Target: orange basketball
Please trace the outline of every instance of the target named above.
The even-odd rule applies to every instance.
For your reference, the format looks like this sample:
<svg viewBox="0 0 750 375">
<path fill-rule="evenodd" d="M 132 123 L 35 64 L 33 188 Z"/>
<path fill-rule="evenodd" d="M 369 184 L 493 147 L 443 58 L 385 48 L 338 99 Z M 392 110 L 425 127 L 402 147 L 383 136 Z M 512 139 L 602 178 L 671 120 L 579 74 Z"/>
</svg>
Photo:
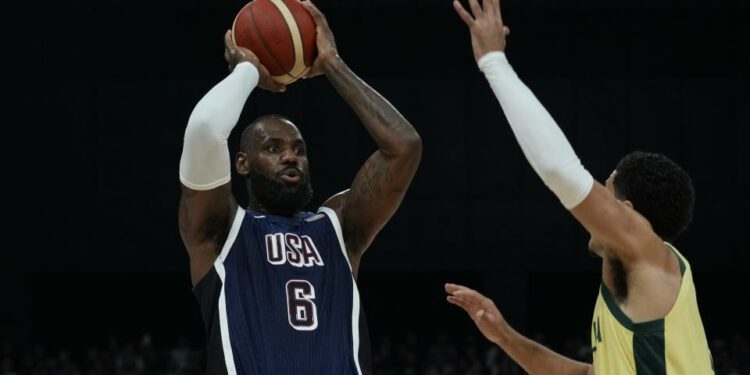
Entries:
<svg viewBox="0 0 750 375">
<path fill-rule="evenodd" d="M 238 46 L 247 48 L 257 55 L 260 61 L 268 70 L 273 80 L 283 84 L 290 84 L 305 75 L 310 69 L 317 54 L 316 43 L 316 26 L 311 14 L 296 0 L 253 0 L 242 8 L 235 18 L 232 28 L 232 35 L 235 42 Z"/>
</svg>

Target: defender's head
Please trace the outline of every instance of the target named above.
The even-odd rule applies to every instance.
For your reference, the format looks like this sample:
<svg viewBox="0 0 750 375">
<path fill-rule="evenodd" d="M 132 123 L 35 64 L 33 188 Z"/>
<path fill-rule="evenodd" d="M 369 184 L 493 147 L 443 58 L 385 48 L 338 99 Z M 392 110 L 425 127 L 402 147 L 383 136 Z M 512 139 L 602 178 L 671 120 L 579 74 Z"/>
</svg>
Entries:
<svg viewBox="0 0 750 375">
<path fill-rule="evenodd" d="M 690 177 L 680 166 L 665 156 L 660 154 L 635 151 L 621 159 L 612 175 L 606 180 L 606 188 L 612 192 L 617 199 L 624 201 L 632 207 L 649 221 L 655 233 L 664 241 L 672 242 L 685 230 L 692 220 L 695 197 L 694 189 Z M 589 245 L 592 250 L 597 251 L 601 249 L 601 244 L 593 237 Z"/>
<path fill-rule="evenodd" d="M 288 118 L 278 115 L 266 115 L 257 119 L 244 129 L 241 138 L 240 150 L 236 157 L 236 169 L 239 174 L 246 177 L 247 186 L 251 208 L 272 214 L 288 216 L 292 216 L 311 200 L 313 192 L 310 177 L 305 143 L 299 130 Z"/>
</svg>

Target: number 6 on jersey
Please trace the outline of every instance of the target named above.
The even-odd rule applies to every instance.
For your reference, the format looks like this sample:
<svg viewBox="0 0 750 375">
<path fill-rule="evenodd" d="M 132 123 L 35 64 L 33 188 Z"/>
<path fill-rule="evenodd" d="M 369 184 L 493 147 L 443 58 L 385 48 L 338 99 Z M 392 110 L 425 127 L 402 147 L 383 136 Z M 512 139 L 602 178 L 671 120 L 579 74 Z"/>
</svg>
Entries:
<svg viewBox="0 0 750 375">
<path fill-rule="evenodd" d="M 302 331 L 311 331 L 316 329 L 318 325 L 316 305 L 314 304 L 315 294 L 314 287 L 307 280 L 291 280 L 287 282 L 286 287 L 288 310 L 288 319 L 290 324 L 294 329 Z"/>
</svg>

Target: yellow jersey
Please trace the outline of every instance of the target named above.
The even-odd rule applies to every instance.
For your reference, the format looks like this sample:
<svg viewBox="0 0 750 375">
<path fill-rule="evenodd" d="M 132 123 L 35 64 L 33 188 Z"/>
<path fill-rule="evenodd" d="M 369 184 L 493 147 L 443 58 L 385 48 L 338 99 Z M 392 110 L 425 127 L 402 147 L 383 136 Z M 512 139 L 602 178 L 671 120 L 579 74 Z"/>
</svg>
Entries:
<svg viewBox="0 0 750 375">
<path fill-rule="evenodd" d="M 671 244 L 667 244 L 675 253 L 679 261 L 682 280 L 676 301 L 670 312 L 662 319 L 640 323 L 633 323 L 621 310 L 605 284 L 601 284 L 595 307 L 592 326 L 592 336 L 593 364 L 596 375 L 657 374 L 714 374 L 712 360 L 702 322 L 697 305 L 696 294 L 689 263 Z"/>
</svg>

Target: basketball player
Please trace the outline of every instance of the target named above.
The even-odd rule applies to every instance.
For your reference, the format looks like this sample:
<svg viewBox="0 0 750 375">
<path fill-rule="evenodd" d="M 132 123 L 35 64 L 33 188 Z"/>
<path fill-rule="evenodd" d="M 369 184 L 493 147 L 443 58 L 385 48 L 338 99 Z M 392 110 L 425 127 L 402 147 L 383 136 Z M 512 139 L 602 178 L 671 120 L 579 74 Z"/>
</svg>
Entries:
<svg viewBox="0 0 750 375">
<path fill-rule="evenodd" d="M 179 228 L 190 257 L 191 276 L 207 329 L 207 372 L 213 374 L 369 374 L 366 338 L 360 341 L 360 327 L 364 328 L 355 278 L 364 252 L 398 207 L 415 173 L 421 157 L 421 140 L 414 128 L 393 106 L 352 72 L 338 55 L 333 35 L 322 13 L 308 1 L 304 1 L 316 23 L 318 54 L 309 76 L 324 75 L 357 115 L 379 148 L 365 163 L 355 176 L 350 188 L 328 199 L 315 213 L 302 211 L 313 195 L 305 142 L 298 128 L 287 118 L 277 115 L 262 116 L 244 129 L 234 163 L 237 174 L 245 180 L 249 203 L 247 208 L 239 207 L 231 193 L 229 156 L 226 140 L 238 120 L 245 101 L 256 86 L 276 92 L 283 91 L 283 86 L 275 83 L 253 53 L 234 44 L 229 31 L 225 36 L 225 57 L 232 73 L 209 91 L 195 107 L 188 122 L 180 165 L 182 193 L 179 209 Z"/>
<path fill-rule="evenodd" d="M 484 0 L 481 6 L 474 0 L 469 0 L 471 14 L 454 0 L 454 8 L 469 28 L 475 58 L 501 105 L 516 138 L 531 166 L 563 204 L 591 235 L 589 249 L 602 258 L 602 281 L 594 310 L 592 332 L 593 365 L 578 362 L 559 355 L 517 333 L 504 319 L 492 301 L 472 289 L 447 283 L 448 301 L 464 309 L 486 337 L 501 348 L 530 374 L 713 374 L 710 353 L 699 312 L 689 263 L 670 243 L 687 227 L 692 217 L 694 194 L 690 178 L 678 165 L 662 155 L 639 152 L 631 153 L 622 159 L 604 185 L 595 181 L 582 165 L 560 129 L 545 109 L 515 74 L 504 54 L 508 30 L 502 23 L 499 0 Z"/>
</svg>

